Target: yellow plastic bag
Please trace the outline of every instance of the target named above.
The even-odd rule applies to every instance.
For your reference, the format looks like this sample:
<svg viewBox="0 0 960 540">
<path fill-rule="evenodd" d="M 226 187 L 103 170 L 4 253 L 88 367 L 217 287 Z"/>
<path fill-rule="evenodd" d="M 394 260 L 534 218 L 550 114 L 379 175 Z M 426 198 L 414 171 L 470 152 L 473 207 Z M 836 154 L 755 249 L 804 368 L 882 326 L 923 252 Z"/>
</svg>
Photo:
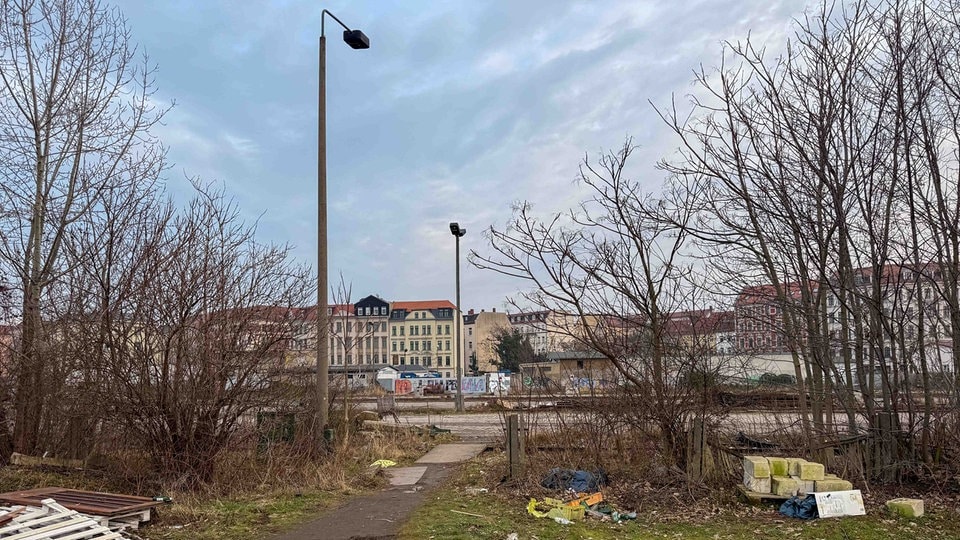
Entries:
<svg viewBox="0 0 960 540">
<path fill-rule="evenodd" d="M 379 465 L 380 467 L 385 468 L 391 467 L 397 465 L 397 463 L 390 460 L 382 459 L 376 461 L 371 464 L 371 466 L 375 466 Z"/>
</svg>

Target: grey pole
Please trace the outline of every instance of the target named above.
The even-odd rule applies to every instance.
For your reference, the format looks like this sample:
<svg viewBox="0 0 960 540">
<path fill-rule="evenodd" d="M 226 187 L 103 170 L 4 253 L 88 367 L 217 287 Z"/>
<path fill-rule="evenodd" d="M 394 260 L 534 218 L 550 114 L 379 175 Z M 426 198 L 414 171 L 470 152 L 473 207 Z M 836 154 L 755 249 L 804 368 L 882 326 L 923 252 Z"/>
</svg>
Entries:
<svg viewBox="0 0 960 540">
<path fill-rule="evenodd" d="M 325 65 L 325 37 L 322 31 L 319 41 L 319 81 L 318 104 L 318 212 L 317 216 L 318 230 L 318 241 L 317 323 L 316 400 L 317 440 L 322 443 L 323 431 L 328 423 L 328 376 L 329 364 L 327 310 L 327 266 L 328 262 L 327 241 L 326 172 Z"/>
<path fill-rule="evenodd" d="M 462 317 L 460 309 L 460 271 L 459 246 L 461 234 L 456 234 L 456 318 L 455 324 L 456 330 L 456 371 L 457 383 L 455 407 L 457 412 L 464 412 L 464 407 L 462 389 L 462 363 L 461 354 L 462 344 L 461 331 Z"/>
<path fill-rule="evenodd" d="M 329 15 L 344 28 L 344 41 L 353 49 L 369 49 L 369 40 L 362 31 L 349 28 L 333 14 L 324 9 L 321 15 L 321 34 L 319 40 L 318 136 L 318 209 L 317 220 L 318 224 L 317 289 L 317 324 L 316 395 L 315 400 L 317 409 L 315 413 L 317 440 L 322 443 L 323 434 L 328 424 L 329 406 L 329 386 L 328 373 L 329 369 L 328 316 L 327 288 L 328 284 L 328 247 L 326 189 L 327 185 L 326 165 L 325 54 L 325 16 Z"/>
</svg>

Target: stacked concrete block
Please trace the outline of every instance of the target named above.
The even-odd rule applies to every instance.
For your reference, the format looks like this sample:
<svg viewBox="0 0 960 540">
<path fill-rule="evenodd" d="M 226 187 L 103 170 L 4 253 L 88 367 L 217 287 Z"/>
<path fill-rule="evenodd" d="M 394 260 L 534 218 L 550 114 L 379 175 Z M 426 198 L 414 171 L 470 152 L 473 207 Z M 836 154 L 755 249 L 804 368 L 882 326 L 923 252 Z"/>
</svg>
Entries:
<svg viewBox="0 0 960 540">
<path fill-rule="evenodd" d="M 825 477 L 824 479 L 815 481 L 815 491 L 818 492 L 845 491 L 852 490 L 853 486 L 851 482 L 839 478 L 835 476 L 831 475 L 833 477 Z"/>
<path fill-rule="evenodd" d="M 824 479 L 825 471 L 824 465 L 819 463 L 804 461 L 797 461 L 793 463 L 793 468 L 790 472 L 791 475 L 796 476 L 805 481 L 816 481 Z"/>
<path fill-rule="evenodd" d="M 789 473 L 787 458 L 773 457 L 767 457 L 771 475 L 773 477 L 786 477 Z"/>
<path fill-rule="evenodd" d="M 760 456 L 745 456 L 743 460 L 744 476 L 743 484 L 748 490 L 761 493 L 770 493 L 772 488 L 770 470 L 770 466 L 767 458 Z"/>
<path fill-rule="evenodd" d="M 924 505 L 922 499 L 898 498 L 887 501 L 886 506 L 890 512 L 903 517 L 914 518 L 923 516 L 924 512 Z"/>
<path fill-rule="evenodd" d="M 772 486 L 772 493 L 781 496 L 792 496 L 797 493 L 799 486 L 798 481 L 788 476 L 773 476 L 771 484 Z"/>
<path fill-rule="evenodd" d="M 744 476 L 743 484 L 748 490 L 760 493 L 770 493 L 785 496 L 818 492 L 846 491 L 854 489 L 852 483 L 826 472 L 823 464 L 812 462 L 799 458 L 790 458 L 755 456 L 745 456 L 743 460 Z"/>
<path fill-rule="evenodd" d="M 798 492 L 803 494 L 812 493 L 816 491 L 815 481 L 809 480 L 802 480 L 799 476 L 795 475 L 789 476 L 798 483 Z"/>
</svg>

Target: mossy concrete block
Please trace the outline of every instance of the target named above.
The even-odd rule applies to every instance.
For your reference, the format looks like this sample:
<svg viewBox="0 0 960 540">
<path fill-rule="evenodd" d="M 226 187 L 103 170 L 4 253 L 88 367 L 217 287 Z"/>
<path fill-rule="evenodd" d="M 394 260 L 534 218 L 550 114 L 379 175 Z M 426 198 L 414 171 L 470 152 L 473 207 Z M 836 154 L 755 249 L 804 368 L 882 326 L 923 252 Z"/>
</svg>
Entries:
<svg viewBox="0 0 960 540">
<path fill-rule="evenodd" d="M 769 463 L 766 457 L 760 456 L 745 456 L 743 459 L 743 466 L 745 475 L 751 476 L 754 478 L 768 478 L 771 476 Z"/>
<path fill-rule="evenodd" d="M 772 476 L 772 493 L 783 496 L 791 496 L 796 494 L 799 488 L 799 482 L 787 476 Z"/>
<path fill-rule="evenodd" d="M 789 476 L 788 464 L 786 458 L 774 457 L 768 457 L 767 459 L 769 466 L 771 477 L 782 476 Z"/>
<path fill-rule="evenodd" d="M 799 476 L 791 475 L 790 477 L 798 483 L 798 492 L 804 494 L 816 492 L 815 487 L 816 482 L 814 481 L 801 480 Z"/>
<path fill-rule="evenodd" d="M 903 517 L 912 518 L 920 517 L 924 515 L 924 504 L 922 499 L 897 498 L 887 501 L 886 505 L 889 511 L 895 514 Z"/>
<path fill-rule="evenodd" d="M 784 458 L 787 460 L 788 468 L 788 474 L 792 476 L 799 476 L 799 464 L 807 462 L 806 460 L 801 458 Z"/>
<path fill-rule="evenodd" d="M 800 477 L 800 479 L 805 480 L 819 481 L 824 479 L 825 469 L 823 464 L 812 462 L 804 462 L 798 464 L 799 471 L 795 475 Z"/>
<path fill-rule="evenodd" d="M 843 479 L 836 478 L 826 479 L 815 481 L 815 492 L 849 491 L 853 489 L 852 483 Z"/>
<path fill-rule="evenodd" d="M 745 471 L 743 482 L 744 487 L 751 491 L 759 493 L 771 493 L 771 477 L 761 478 L 757 478 L 750 475 Z"/>
</svg>

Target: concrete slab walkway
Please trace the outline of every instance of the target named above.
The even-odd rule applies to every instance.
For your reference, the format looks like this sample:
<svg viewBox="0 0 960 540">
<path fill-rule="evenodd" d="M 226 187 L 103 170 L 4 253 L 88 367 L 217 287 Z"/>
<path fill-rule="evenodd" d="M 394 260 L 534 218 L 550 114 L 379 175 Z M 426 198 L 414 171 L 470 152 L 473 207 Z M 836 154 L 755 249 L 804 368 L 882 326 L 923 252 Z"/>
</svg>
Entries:
<svg viewBox="0 0 960 540">
<path fill-rule="evenodd" d="M 395 538 L 400 527 L 424 501 L 430 492 L 444 483 L 461 462 L 474 458 L 487 448 L 487 444 L 441 444 L 416 461 L 422 466 L 384 469 L 385 474 L 390 475 L 391 486 L 375 493 L 352 499 L 340 506 L 288 533 L 272 537 L 272 540 L 386 540 Z"/>
<path fill-rule="evenodd" d="M 418 467 L 397 467 L 384 469 L 384 472 L 389 481 L 391 486 L 405 486 L 414 485 L 419 481 L 426 471 L 426 466 Z"/>
<path fill-rule="evenodd" d="M 435 447 L 426 454 L 416 461 L 416 463 L 425 464 L 459 463 L 474 458 L 484 451 L 489 446 L 485 443 L 458 443 L 454 444 L 442 444 Z"/>
</svg>

